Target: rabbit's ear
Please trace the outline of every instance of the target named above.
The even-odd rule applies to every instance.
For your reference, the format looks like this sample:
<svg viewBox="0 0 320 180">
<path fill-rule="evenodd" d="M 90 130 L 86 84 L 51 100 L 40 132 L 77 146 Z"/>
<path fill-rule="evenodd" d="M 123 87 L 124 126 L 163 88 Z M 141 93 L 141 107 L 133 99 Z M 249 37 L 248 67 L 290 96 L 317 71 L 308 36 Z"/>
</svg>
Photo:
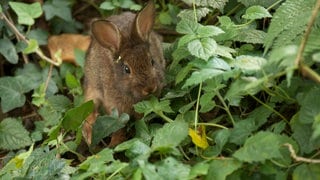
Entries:
<svg viewBox="0 0 320 180">
<path fill-rule="evenodd" d="M 133 32 L 134 36 L 136 36 L 143 41 L 147 41 L 148 39 L 154 23 L 155 13 L 155 6 L 152 0 L 150 0 L 146 6 L 137 14 L 134 25 Z"/>
<path fill-rule="evenodd" d="M 109 49 L 114 52 L 119 50 L 121 41 L 121 36 L 118 28 L 112 22 L 104 20 L 99 20 L 92 23 L 92 27 L 91 28 L 92 34 L 94 37 L 99 43 L 101 45 L 104 47 Z"/>
</svg>

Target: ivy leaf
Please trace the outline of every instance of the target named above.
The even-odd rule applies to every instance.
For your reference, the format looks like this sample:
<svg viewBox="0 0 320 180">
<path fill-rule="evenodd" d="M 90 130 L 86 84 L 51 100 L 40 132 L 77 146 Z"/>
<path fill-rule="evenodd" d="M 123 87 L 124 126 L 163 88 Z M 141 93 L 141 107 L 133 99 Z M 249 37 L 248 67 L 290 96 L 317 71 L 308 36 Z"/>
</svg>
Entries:
<svg viewBox="0 0 320 180">
<path fill-rule="evenodd" d="M 15 108 L 23 106 L 26 100 L 26 98 L 24 94 L 25 92 L 19 81 L 14 77 L 4 77 L 0 78 L 0 91 L 1 103 L 2 111 L 5 113 Z"/>
<path fill-rule="evenodd" d="M 30 146 L 32 143 L 29 133 L 17 119 L 11 118 L 7 118 L 0 122 L 0 147 L 1 149 L 12 150 L 19 149 L 28 146 Z"/>
<path fill-rule="evenodd" d="M 9 2 L 10 7 L 14 10 L 18 17 L 18 23 L 20 24 L 32 26 L 35 22 L 34 19 L 40 17 L 43 12 L 41 6 L 42 5 L 38 2 L 34 2 L 36 3 L 29 4 L 18 2 Z"/>
<path fill-rule="evenodd" d="M 62 19 L 66 21 L 72 21 L 72 19 L 71 10 L 69 6 L 70 2 L 66 0 L 61 0 L 57 1 L 54 0 L 50 1 L 46 1 L 43 6 L 43 9 L 45 13 L 45 16 L 46 20 L 49 20 L 56 16 L 61 18 Z"/>
<path fill-rule="evenodd" d="M 13 44 L 9 39 L 5 38 L 4 39 L 0 39 L 0 53 L 4 56 L 7 61 L 13 64 L 16 64 L 18 61 L 18 57 L 17 52 L 14 45 Z"/>
<path fill-rule="evenodd" d="M 159 175 L 164 179 L 168 180 L 187 179 L 190 171 L 190 166 L 186 164 L 184 164 L 180 161 L 178 161 L 172 157 L 167 157 L 167 158 L 163 160 L 158 164 L 156 168 Z M 174 170 L 174 171 L 171 170 L 175 169 Z"/>
<path fill-rule="evenodd" d="M 62 126 L 67 130 L 71 130 L 75 131 L 75 130 L 79 129 L 79 128 L 83 121 L 87 118 L 89 114 L 93 112 L 94 106 L 93 101 L 88 101 L 78 107 L 74 108 L 71 109 L 66 112 L 65 116 L 62 121 Z"/>
<path fill-rule="evenodd" d="M 241 167 L 242 163 L 234 159 L 214 159 L 210 164 L 207 177 L 206 178 L 206 179 L 223 180 L 227 179 L 226 177 L 233 172 Z"/>
<path fill-rule="evenodd" d="M 242 17 L 246 19 L 250 19 L 251 20 L 264 18 L 268 17 L 272 17 L 270 13 L 269 14 L 268 10 L 261 6 L 259 6 L 255 5 L 257 6 L 252 6 L 247 9 L 245 14 Z"/>
<path fill-rule="evenodd" d="M 92 145 L 96 145 L 97 144 L 104 138 L 108 136 L 112 133 L 124 127 L 129 120 L 130 119 L 128 114 L 122 114 L 119 116 L 118 112 L 115 110 L 114 110 L 111 115 L 98 116 L 98 117 L 94 125 L 93 124 Z"/>
<path fill-rule="evenodd" d="M 265 160 L 267 160 L 275 158 L 281 158 L 282 156 L 280 152 L 280 146 L 281 148 L 280 139 L 281 137 L 273 133 L 261 131 L 247 139 L 243 147 L 242 147 L 233 154 L 233 158 L 234 157 L 242 161 L 249 162 L 249 163 L 256 162 L 265 162 Z"/>
<path fill-rule="evenodd" d="M 33 39 L 30 39 L 28 46 L 23 50 L 24 55 L 25 54 L 28 54 L 33 53 L 39 48 L 37 40 Z"/>
<path fill-rule="evenodd" d="M 187 46 L 190 53 L 196 57 L 200 58 L 207 61 L 210 57 L 216 54 L 217 44 L 215 40 L 211 38 L 203 38 L 199 39 L 196 39 L 190 42 L 189 42 Z"/>
<path fill-rule="evenodd" d="M 188 123 L 181 121 L 177 120 L 170 123 L 166 123 L 162 128 L 158 129 L 154 137 L 151 148 L 155 150 L 159 150 L 159 151 L 173 148 L 179 145 L 183 139 L 184 140 L 188 135 Z"/>
</svg>

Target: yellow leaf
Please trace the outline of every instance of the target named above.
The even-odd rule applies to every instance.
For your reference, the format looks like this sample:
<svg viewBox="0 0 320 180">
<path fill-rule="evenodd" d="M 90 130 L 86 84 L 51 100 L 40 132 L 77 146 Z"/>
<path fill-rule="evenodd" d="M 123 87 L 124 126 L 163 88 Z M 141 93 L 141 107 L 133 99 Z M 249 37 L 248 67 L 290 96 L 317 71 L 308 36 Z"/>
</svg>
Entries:
<svg viewBox="0 0 320 180">
<path fill-rule="evenodd" d="M 203 126 L 199 127 L 198 131 L 192 130 L 194 129 L 189 128 L 189 135 L 191 138 L 193 143 L 197 146 L 203 149 L 206 149 L 209 145 L 206 138 L 205 128 L 206 127 Z"/>
</svg>

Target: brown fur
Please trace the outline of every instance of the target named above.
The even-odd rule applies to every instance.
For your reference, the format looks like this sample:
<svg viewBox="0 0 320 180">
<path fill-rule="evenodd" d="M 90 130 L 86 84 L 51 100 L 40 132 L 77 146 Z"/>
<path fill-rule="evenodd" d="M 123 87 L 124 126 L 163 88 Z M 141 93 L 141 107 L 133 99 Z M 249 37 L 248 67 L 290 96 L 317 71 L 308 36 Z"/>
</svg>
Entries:
<svg viewBox="0 0 320 180">
<path fill-rule="evenodd" d="M 95 121 L 98 114 L 97 110 L 101 104 L 107 113 L 111 113 L 113 108 L 117 108 L 120 113 L 127 113 L 131 116 L 136 117 L 139 115 L 134 112 L 133 104 L 145 99 L 151 94 L 158 95 L 163 87 L 163 81 L 165 62 L 163 57 L 160 38 L 156 33 L 151 30 L 154 22 L 155 10 L 154 4 L 150 1 L 144 9 L 140 13 L 136 14 L 128 12 L 118 15 L 109 17 L 105 20 L 100 20 L 93 22 L 91 30 L 92 32 L 92 41 L 88 51 L 85 66 L 85 80 L 84 84 L 85 96 L 85 101 L 93 100 L 95 105 L 95 112 L 88 117 L 84 125 L 83 130 L 84 137 L 88 144 L 91 144 L 92 125 Z M 126 73 L 125 66 L 129 67 L 130 73 Z"/>
</svg>

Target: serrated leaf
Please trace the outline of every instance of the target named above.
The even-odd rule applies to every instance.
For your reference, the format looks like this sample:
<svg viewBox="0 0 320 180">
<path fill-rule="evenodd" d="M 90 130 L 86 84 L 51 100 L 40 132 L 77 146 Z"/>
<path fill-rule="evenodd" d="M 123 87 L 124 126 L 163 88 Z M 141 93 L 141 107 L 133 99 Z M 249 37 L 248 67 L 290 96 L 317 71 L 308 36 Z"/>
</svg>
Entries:
<svg viewBox="0 0 320 180">
<path fill-rule="evenodd" d="M 207 138 L 205 130 L 205 126 L 200 126 L 198 130 L 196 131 L 190 128 L 189 129 L 189 133 L 188 133 L 191 138 L 193 143 L 197 146 L 203 149 L 206 149 L 209 145 L 206 138 Z"/>
<path fill-rule="evenodd" d="M 134 139 L 129 140 L 122 143 L 116 146 L 115 151 L 116 152 L 122 151 L 126 150 L 125 154 L 127 155 L 125 156 L 131 159 L 134 159 L 140 156 L 144 156 L 141 158 L 145 159 L 149 157 L 149 153 L 151 149 L 149 146 L 142 142 L 138 139 L 134 138 Z"/>
<path fill-rule="evenodd" d="M 227 176 L 236 170 L 241 167 L 242 163 L 234 159 L 214 159 L 210 164 L 209 170 L 208 171 L 208 175 L 206 176 L 206 180 L 214 179 L 215 180 L 225 180 Z"/>
<path fill-rule="evenodd" d="M 269 1 L 261 0 L 238 0 L 238 2 L 240 2 L 246 6 L 246 7 L 254 5 L 259 5 L 264 7 L 267 8 L 269 7 L 278 1 L 279 0 L 267 0 Z"/>
<path fill-rule="evenodd" d="M 67 111 L 62 121 L 62 126 L 67 130 L 71 130 L 75 131 L 75 130 L 79 129 L 79 128 L 83 122 L 89 115 L 89 114 L 93 112 L 94 108 L 94 106 L 93 101 L 88 101 L 78 107 L 74 108 L 71 109 Z"/>
<path fill-rule="evenodd" d="M 197 30 L 200 25 L 201 24 L 197 24 L 199 23 L 192 21 L 194 20 L 187 19 L 183 19 L 177 24 L 176 31 L 182 34 L 196 34 Z"/>
<path fill-rule="evenodd" d="M 201 69 L 192 73 L 190 77 L 186 80 L 186 82 L 183 86 L 183 88 L 185 88 L 189 86 L 198 84 L 214 77 L 224 73 L 226 71 L 231 69 L 229 65 L 223 60 L 215 57 L 216 58 L 212 58 L 207 62 L 205 64 L 200 66 Z"/>
<path fill-rule="evenodd" d="M 35 22 L 34 19 L 40 17 L 42 13 L 42 11 L 41 4 L 38 2 L 34 2 L 36 3 L 29 4 L 18 2 L 9 2 L 10 7 L 14 10 L 18 17 L 18 23 L 20 24 L 32 26 Z"/>
<path fill-rule="evenodd" d="M 23 106 L 26 100 L 26 98 L 24 94 L 25 92 L 19 81 L 16 78 L 12 77 L 4 77 L 0 78 L 0 90 L 1 104 L 2 110 L 4 113 L 9 111 L 15 108 Z"/>
<path fill-rule="evenodd" d="M 184 9 L 179 12 L 178 17 L 180 17 L 182 19 L 195 19 L 194 14 L 195 14 L 194 10 L 188 9 Z M 205 7 L 200 7 L 202 8 L 196 8 L 196 11 L 195 9 L 197 16 L 197 21 L 199 21 L 208 14 L 211 10 L 209 8 Z"/>
<path fill-rule="evenodd" d="M 281 146 L 279 138 L 279 137 L 280 136 L 270 132 L 268 132 L 261 131 L 256 134 L 248 138 L 245 143 L 243 147 L 242 147 L 233 154 L 233 157 L 237 158 L 238 160 L 251 163 L 254 162 L 265 162 L 265 160 L 269 160 L 275 158 L 281 158 L 282 156 L 280 152 L 280 148 Z"/>
<path fill-rule="evenodd" d="M 213 102 L 213 97 L 216 95 L 215 92 L 206 92 L 208 93 L 204 93 L 200 98 L 200 104 L 201 108 L 199 112 L 204 113 L 209 111 L 213 109 L 215 106 L 216 105 L 214 101 Z"/>
<path fill-rule="evenodd" d="M 241 29 L 238 33 L 236 37 L 233 38 L 235 39 L 233 40 L 247 43 L 258 44 L 263 44 L 267 33 L 261 30 L 258 30 L 250 28 L 248 29 Z"/>
<path fill-rule="evenodd" d="M 190 42 L 189 42 L 187 46 L 190 53 L 196 57 L 200 58 L 207 61 L 210 57 L 216 54 L 217 44 L 215 40 L 211 38 L 203 38 L 199 39 L 196 39 Z"/>
<path fill-rule="evenodd" d="M 317 139 L 320 135 L 320 113 L 316 116 L 315 117 L 315 121 L 314 121 L 312 126 L 313 130 L 314 130 L 312 134 L 312 138 L 313 140 Z"/>
<path fill-rule="evenodd" d="M 233 64 L 236 67 L 240 69 L 244 72 L 249 72 L 261 70 L 263 66 L 267 63 L 266 59 L 265 59 L 261 57 L 245 55 L 237 56 Z"/>
<path fill-rule="evenodd" d="M 158 174 L 156 170 L 156 166 L 143 160 L 138 160 L 137 163 L 139 164 L 140 170 L 141 170 L 143 174 L 145 179 L 148 180 L 163 180 L 163 178 Z"/>
<path fill-rule="evenodd" d="M 153 96 L 148 100 L 142 101 L 134 105 L 134 108 L 136 112 L 140 113 L 144 113 L 144 117 L 152 112 L 154 112 L 158 114 L 162 112 L 166 112 L 169 113 L 173 112 L 173 111 L 170 106 L 170 101 L 168 100 L 164 100 L 159 102 L 157 98 Z"/>
<path fill-rule="evenodd" d="M 155 150 L 159 150 L 164 149 L 173 148 L 179 145 L 183 139 L 184 140 L 188 135 L 188 123 L 181 121 L 180 121 L 177 120 L 170 123 L 166 123 L 161 129 L 158 129 L 153 139 L 151 148 Z"/>
<path fill-rule="evenodd" d="M 202 26 L 201 24 L 197 30 L 197 34 L 201 37 L 210 37 L 219 35 L 225 32 L 220 28 L 216 26 L 210 25 Z"/>
<path fill-rule="evenodd" d="M 29 133 L 17 119 L 11 118 L 7 118 L 0 122 L 0 147 L 1 149 L 12 150 L 19 149 L 28 146 L 30 146 L 32 143 Z"/>
<path fill-rule="evenodd" d="M 243 18 L 252 20 L 255 19 L 259 19 L 268 17 L 272 17 L 270 13 L 269 14 L 268 10 L 261 6 L 259 6 L 255 5 L 257 6 L 252 6 L 247 9 L 245 14 L 242 16 Z"/>
<path fill-rule="evenodd" d="M 33 53 L 39 48 L 37 40 L 33 39 L 30 39 L 29 42 L 28 46 L 23 50 L 24 55 L 25 54 L 28 54 Z"/>
<path fill-rule="evenodd" d="M 252 132 L 258 128 L 255 123 L 255 120 L 252 118 L 249 118 L 242 120 L 238 122 L 235 124 L 233 129 L 231 129 L 230 139 L 230 143 L 231 142 L 238 145 L 242 145 L 245 141 L 252 133 Z"/>
<path fill-rule="evenodd" d="M 16 49 L 12 42 L 9 39 L 5 38 L 4 39 L 0 39 L 0 53 L 4 56 L 7 61 L 13 64 L 16 64 L 18 61 L 18 57 Z"/>
<path fill-rule="evenodd" d="M 204 161 L 200 162 L 192 166 L 191 169 L 189 176 L 188 180 L 189 179 L 196 179 L 196 177 L 200 177 L 202 175 L 207 175 L 209 167 L 209 164 L 206 162 L 202 162 Z"/>
<path fill-rule="evenodd" d="M 213 0 L 215 1 L 207 0 L 182 0 L 186 3 L 192 5 L 194 3 L 198 6 L 211 7 L 215 9 L 218 9 L 222 11 L 224 6 L 225 6 L 228 1 L 229 0 Z"/>
</svg>

